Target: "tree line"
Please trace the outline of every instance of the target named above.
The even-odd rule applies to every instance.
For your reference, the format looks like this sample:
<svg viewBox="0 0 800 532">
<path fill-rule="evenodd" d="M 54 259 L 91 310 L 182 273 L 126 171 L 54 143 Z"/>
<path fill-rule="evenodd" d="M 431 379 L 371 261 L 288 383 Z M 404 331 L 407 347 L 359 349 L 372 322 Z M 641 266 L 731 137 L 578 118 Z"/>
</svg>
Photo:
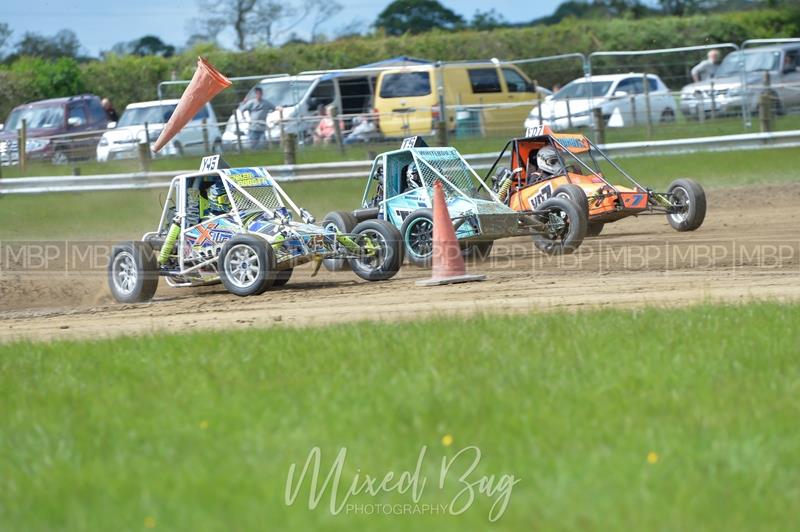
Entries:
<svg viewBox="0 0 800 532">
<path fill-rule="evenodd" d="M 101 59 L 111 55 L 122 55 L 170 57 L 200 44 L 208 44 L 218 47 L 226 34 L 231 37 L 235 50 L 247 51 L 255 48 L 310 44 L 360 36 L 385 36 L 415 35 L 431 31 L 490 30 L 504 28 L 555 25 L 566 19 L 597 20 L 616 18 L 631 20 L 662 16 L 685 16 L 762 8 L 796 8 L 797 0 L 658 0 L 647 2 L 640 0 L 564 0 L 552 14 L 520 22 L 511 22 L 501 13 L 492 8 L 486 11 L 476 10 L 469 20 L 436 0 L 394 0 L 369 25 L 357 18 L 336 29 L 330 38 L 323 30 L 330 20 L 342 11 L 342 5 L 334 0 L 196 0 L 199 13 L 204 14 L 191 20 L 188 25 L 189 36 L 184 45 L 168 44 L 156 35 L 145 35 L 135 40 L 116 43 L 99 55 Z M 0 60 L 8 64 L 22 57 L 53 59 L 68 57 L 81 61 L 94 59 L 86 54 L 75 31 L 64 29 L 51 36 L 26 31 L 14 43 L 12 27 L 0 21 Z M 300 28 L 304 29 L 306 37 L 299 35 Z"/>
</svg>

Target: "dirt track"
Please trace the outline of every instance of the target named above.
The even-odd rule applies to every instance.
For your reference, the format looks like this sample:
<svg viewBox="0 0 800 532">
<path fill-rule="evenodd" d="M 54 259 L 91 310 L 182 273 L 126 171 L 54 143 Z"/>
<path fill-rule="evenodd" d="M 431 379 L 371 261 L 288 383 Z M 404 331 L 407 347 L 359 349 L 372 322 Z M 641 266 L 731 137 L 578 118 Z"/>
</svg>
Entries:
<svg viewBox="0 0 800 532">
<path fill-rule="evenodd" d="M 116 305 L 110 300 L 103 275 L 30 274 L 8 269 L 0 273 L 0 295 L 4 310 L 0 314 L 0 342 L 19 338 L 42 339 L 99 337 L 153 332 L 278 325 L 307 325 L 367 319 L 395 320 L 435 314 L 471 313 L 491 310 L 520 311 L 554 308 L 576 309 L 595 306 L 684 305 L 704 301 L 739 301 L 755 299 L 800 300 L 800 183 L 754 189 L 720 189 L 709 192 L 709 209 L 704 227 L 693 233 L 675 233 L 661 215 L 624 220 L 608 226 L 600 237 L 587 239 L 577 254 L 552 260 L 535 251 L 528 238 L 498 242 L 489 262 L 470 266 L 472 271 L 487 273 L 487 282 L 419 289 L 414 282 L 428 276 L 430 272 L 407 266 L 393 281 L 367 284 L 350 273 L 331 274 L 324 271 L 312 279 L 310 266 L 298 269 L 288 285 L 253 298 L 236 298 L 217 286 L 198 289 L 168 289 L 163 282 L 153 303 L 134 305 Z"/>
</svg>

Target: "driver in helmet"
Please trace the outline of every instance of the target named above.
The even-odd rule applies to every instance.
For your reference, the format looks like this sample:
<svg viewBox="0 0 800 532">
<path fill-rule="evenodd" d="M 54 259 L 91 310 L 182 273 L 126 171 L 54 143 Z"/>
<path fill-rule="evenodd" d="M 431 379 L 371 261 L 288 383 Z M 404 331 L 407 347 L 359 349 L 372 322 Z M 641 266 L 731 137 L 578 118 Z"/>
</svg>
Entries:
<svg viewBox="0 0 800 532">
<path fill-rule="evenodd" d="M 551 146 L 545 146 L 539 150 L 536 155 L 535 166 L 533 165 L 533 161 L 529 160 L 527 173 L 529 184 L 566 174 L 566 170 L 555 148 Z"/>
<path fill-rule="evenodd" d="M 208 190 L 207 195 L 208 202 L 204 214 L 205 218 L 226 214 L 231 211 L 231 204 L 222 182 L 220 181 L 211 185 Z"/>
<path fill-rule="evenodd" d="M 406 189 L 408 190 L 423 187 L 423 182 L 419 173 L 416 163 L 412 162 L 408 167 L 406 173 Z"/>
</svg>

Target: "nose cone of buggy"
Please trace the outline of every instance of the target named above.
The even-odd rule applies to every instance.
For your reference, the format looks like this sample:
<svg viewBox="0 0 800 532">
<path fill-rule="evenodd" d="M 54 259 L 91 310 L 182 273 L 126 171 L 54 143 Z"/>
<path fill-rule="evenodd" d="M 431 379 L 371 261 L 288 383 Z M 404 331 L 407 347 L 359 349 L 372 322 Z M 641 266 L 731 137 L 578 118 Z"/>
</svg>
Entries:
<svg viewBox="0 0 800 532">
<path fill-rule="evenodd" d="M 532 231 L 524 215 L 498 202 L 482 200 L 473 200 L 472 209 L 462 213 L 464 221 L 457 232 L 460 240 L 494 240 L 513 236 L 530 235 Z M 456 218 L 454 214 L 451 209 L 451 217 Z"/>
</svg>

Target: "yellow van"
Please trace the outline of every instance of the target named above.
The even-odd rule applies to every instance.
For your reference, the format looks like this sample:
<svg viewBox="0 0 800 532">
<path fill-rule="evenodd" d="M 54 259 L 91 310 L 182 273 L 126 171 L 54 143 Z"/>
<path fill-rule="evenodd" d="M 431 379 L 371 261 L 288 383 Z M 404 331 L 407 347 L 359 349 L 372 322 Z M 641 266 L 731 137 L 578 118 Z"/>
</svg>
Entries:
<svg viewBox="0 0 800 532">
<path fill-rule="evenodd" d="M 378 77 L 375 96 L 375 112 L 378 116 L 379 129 L 383 136 L 390 138 L 432 134 L 440 118 L 438 90 L 440 76 L 443 76 L 447 124 L 450 131 L 456 130 L 457 118 L 473 116 L 477 117 L 482 134 L 503 133 L 520 129 L 531 108 L 539 103 L 539 97 L 533 84 L 525 74 L 514 65 L 502 64 L 495 61 L 448 64 L 437 66 L 432 64 L 385 70 Z"/>
</svg>

